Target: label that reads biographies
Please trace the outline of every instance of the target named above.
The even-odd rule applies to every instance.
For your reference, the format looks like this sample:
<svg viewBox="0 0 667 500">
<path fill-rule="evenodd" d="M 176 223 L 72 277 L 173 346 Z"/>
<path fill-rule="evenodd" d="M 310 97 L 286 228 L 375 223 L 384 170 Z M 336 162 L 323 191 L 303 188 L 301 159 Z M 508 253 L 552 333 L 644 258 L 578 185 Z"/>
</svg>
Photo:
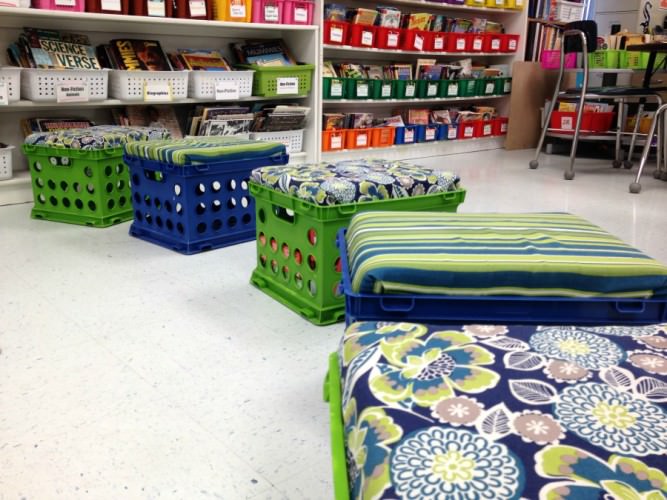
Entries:
<svg viewBox="0 0 667 500">
<path fill-rule="evenodd" d="M 279 7 L 274 5 L 265 5 L 264 10 L 264 22 L 279 22 Z"/>
<path fill-rule="evenodd" d="M 101 3 L 101 9 L 104 11 L 120 12 L 122 11 L 121 4 L 121 0 L 102 0 Z"/>
<path fill-rule="evenodd" d="M 277 81 L 277 86 L 276 93 L 279 95 L 283 95 L 298 94 L 299 81 L 299 77 L 280 77 L 276 79 Z"/>
<path fill-rule="evenodd" d="M 145 82 L 144 89 L 144 101 L 149 102 L 172 101 L 172 89 L 169 82 Z"/>
<path fill-rule="evenodd" d="M 8 86 L 4 83 L 0 82 L 0 105 L 8 105 L 9 103 Z"/>
<path fill-rule="evenodd" d="M 238 82 L 230 81 L 219 81 L 215 83 L 215 100 L 219 101 L 228 100 L 237 100 L 240 98 L 239 91 L 239 87 Z"/>
<path fill-rule="evenodd" d="M 79 82 L 64 82 L 56 85 L 56 100 L 58 103 L 77 102 L 89 102 L 89 88 L 87 84 Z"/>
<path fill-rule="evenodd" d="M 207 14 L 206 8 L 206 4 L 205 0 L 189 0 L 190 17 L 205 17 Z"/>
<path fill-rule="evenodd" d="M 331 42 L 342 43 L 343 39 L 343 29 L 339 27 L 331 27 L 330 30 L 330 40 Z"/>
</svg>

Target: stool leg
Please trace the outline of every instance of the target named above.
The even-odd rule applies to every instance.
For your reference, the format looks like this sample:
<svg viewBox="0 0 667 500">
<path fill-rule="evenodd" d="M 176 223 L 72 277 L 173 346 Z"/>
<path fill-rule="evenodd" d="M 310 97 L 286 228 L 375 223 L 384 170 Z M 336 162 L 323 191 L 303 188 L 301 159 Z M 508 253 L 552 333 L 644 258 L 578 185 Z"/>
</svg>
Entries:
<svg viewBox="0 0 667 500">
<path fill-rule="evenodd" d="M 539 164 L 539 159 L 544 143 L 550 122 L 553 111 L 556 105 L 556 101 L 559 93 L 560 79 L 559 82 L 556 86 L 556 89 L 553 97 L 550 103 L 549 108 L 544 121 L 535 154 L 534 159 L 529 162 L 529 167 L 532 169 L 536 169 Z"/>
<path fill-rule="evenodd" d="M 628 157 L 623 166 L 628 169 L 632 167 L 633 163 L 633 158 L 637 135 L 639 129 L 641 114 L 643 113 L 644 105 L 643 103 L 640 103 L 638 108 L 636 121 L 633 130 L 631 138 L 631 142 L 629 148 Z"/>
<path fill-rule="evenodd" d="M 640 178 L 650 152 L 653 137 L 656 132 L 656 128 L 661 119 L 663 112 L 667 107 L 661 106 L 656 112 L 649 131 L 643 150 L 637 174 L 634 182 L 630 184 L 629 189 L 630 193 L 636 194 L 640 192 L 641 190 Z"/>
<path fill-rule="evenodd" d="M 620 168 L 623 163 L 622 159 L 621 146 L 622 132 L 623 126 L 625 119 L 625 100 L 620 98 L 618 105 L 617 122 L 617 126 L 615 146 L 615 158 L 612 164 L 613 168 Z"/>
</svg>

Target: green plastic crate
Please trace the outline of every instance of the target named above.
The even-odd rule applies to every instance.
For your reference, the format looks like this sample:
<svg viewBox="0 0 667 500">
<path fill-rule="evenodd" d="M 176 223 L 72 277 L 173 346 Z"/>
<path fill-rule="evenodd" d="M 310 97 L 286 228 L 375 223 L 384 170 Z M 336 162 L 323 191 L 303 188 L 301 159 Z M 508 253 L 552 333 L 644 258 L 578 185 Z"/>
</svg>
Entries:
<svg viewBox="0 0 667 500">
<path fill-rule="evenodd" d="M 336 246 L 336 234 L 339 229 L 346 227 L 354 214 L 361 211 L 394 210 L 455 212 L 465 198 L 465 189 L 415 197 L 331 206 L 319 206 L 256 183 L 250 182 L 250 193 L 254 196 L 256 205 L 257 255 L 257 266 L 252 275 L 251 282 L 273 298 L 317 325 L 324 325 L 342 321 L 345 316 L 344 297 L 340 289 L 341 273 L 339 252 Z"/>
<path fill-rule="evenodd" d="M 276 96 L 287 97 L 291 95 L 297 95 L 302 96 L 306 95 L 310 92 L 312 84 L 312 77 L 315 65 L 309 64 L 299 64 L 294 66 L 275 66 L 238 65 L 239 68 L 255 71 L 253 78 L 253 87 L 252 94 L 255 96 L 271 97 Z"/>
<path fill-rule="evenodd" d="M 470 97 L 478 95 L 477 92 L 477 87 L 478 87 L 476 79 L 462 79 L 458 80 L 459 86 L 459 97 Z"/>
<path fill-rule="evenodd" d="M 371 99 L 374 93 L 376 82 L 376 80 L 350 78 L 346 78 L 346 95 L 348 99 Z"/>
<path fill-rule="evenodd" d="M 413 99 L 417 97 L 417 92 L 418 80 L 394 80 L 395 94 L 396 99 Z"/>
<path fill-rule="evenodd" d="M 440 86 L 439 97 L 444 98 L 453 98 L 458 97 L 459 93 L 459 85 L 460 87 L 459 81 L 455 80 L 442 80 Z"/>
<path fill-rule="evenodd" d="M 393 80 L 374 80 L 371 89 L 371 98 L 378 100 L 386 99 L 390 99 L 395 97 L 395 85 Z"/>
<path fill-rule="evenodd" d="M 32 181 L 34 204 L 31 214 L 32 218 L 99 227 L 106 227 L 133 219 L 128 168 L 123 161 L 123 147 L 86 151 L 29 145 L 25 144 L 22 148 L 27 158 Z"/>
<path fill-rule="evenodd" d="M 501 77 L 496 79 L 494 95 L 503 95 L 511 93 L 512 79 L 510 78 Z"/>
<path fill-rule="evenodd" d="M 618 68 L 620 63 L 620 50 L 614 50 L 610 49 L 608 50 L 597 50 L 596 52 L 589 54 L 589 68 Z"/>
<path fill-rule="evenodd" d="M 490 96 L 495 95 L 496 91 L 497 79 L 495 78 L 481 78 L 476 80 L 476 84 L 477 86 L 476 90 L 475 95 L 482 96 Z"/>
<path fill-rule="evenodd" d="M 648 61 L 648 53 L 637 52 L 633 51 L 625 51 L 620 51 L 620 68 L 625 69 L 645 69 L 647 65 Z"/>
<path fill-rule="evenodd" d="M 330 441 L 332 456 L 332 462 L 334 486 L 334 500 L 349 500 L 350 496 L 345 445 L 345 439 L 342 402 L 342 391 L 339 355 L 335 352 L 330 354 L 328 361 L 328 371 L 325 377 L 323 389 L 323 400 L 329 403 L 330 431 Z"/>
<path fill-rule="evenodd" d="M 654 65 L 654 68 L 659 68 L 664 62 L 667 54 L 663 53 L 657 53 Z M 648 68 L 648 63 L 650 52 L 642 52 L 641 55 L 642 59 L 641 63 L 643 68 Z"/>
<path fill-rule="evenodd" d="M 323 85 L 323 99 L 342 99 L 346 98 L 346 92 L 347 88 L 346 81 L 348 79 L 342 78 L 325 77 L 322 79 Z"/>
<path fill-rule="evenodd" d="M 419 80 L 417 88 L 417 97 L 430 99 L 439 97 L 441 80 Z"/>
</svg>

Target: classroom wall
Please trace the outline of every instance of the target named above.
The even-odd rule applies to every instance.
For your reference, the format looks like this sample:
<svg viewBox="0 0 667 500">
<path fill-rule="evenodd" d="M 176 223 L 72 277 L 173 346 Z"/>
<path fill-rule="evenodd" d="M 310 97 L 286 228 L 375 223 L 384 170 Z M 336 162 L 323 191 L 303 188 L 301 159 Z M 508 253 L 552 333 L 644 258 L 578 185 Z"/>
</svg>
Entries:
<svg viewBox="0 0 667 500">
<path fill-rule="evenodd" d="M 667 13 L 667 0 L 640 0 L 638 8 L 638 13 L 637 28 L 641 33 L 642 27 L 642 23 L 644 23 L 646 18 L 646 13 L 650 18 L 650 27 L 652 28 L 656 25 L 663 25 L 663 21 Z"/>
</svg>

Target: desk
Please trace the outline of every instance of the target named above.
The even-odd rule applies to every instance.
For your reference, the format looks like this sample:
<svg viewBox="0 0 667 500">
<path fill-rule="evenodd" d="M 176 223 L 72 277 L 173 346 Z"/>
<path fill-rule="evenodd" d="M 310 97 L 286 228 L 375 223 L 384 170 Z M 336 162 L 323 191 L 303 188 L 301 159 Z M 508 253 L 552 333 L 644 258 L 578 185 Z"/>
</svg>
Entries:
<svg viewBox="0 0 667 500">
<path fill-rule="evenodd" d="M 667 53 L 667 42 L 661 42 L 651 42 L 647 43 L 630 45 L 625 48 L 628 51 L 649 52 L 649 58 L 643 82 L 643 88 L 649 88 L 651 79 L 655 71 L 654 72 L 655 61 L 658 53 Z"/>
</svg>

